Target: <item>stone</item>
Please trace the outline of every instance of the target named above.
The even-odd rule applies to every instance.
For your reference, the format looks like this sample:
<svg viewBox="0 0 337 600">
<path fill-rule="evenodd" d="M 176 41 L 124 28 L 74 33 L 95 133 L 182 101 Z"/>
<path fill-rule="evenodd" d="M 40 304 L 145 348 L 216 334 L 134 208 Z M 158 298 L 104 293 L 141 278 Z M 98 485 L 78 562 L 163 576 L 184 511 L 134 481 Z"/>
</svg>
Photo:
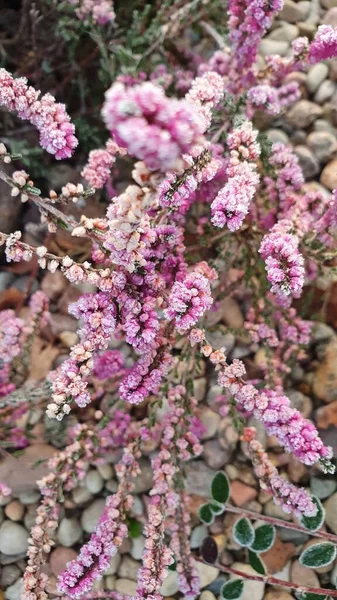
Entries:
<svg viewBox="0 0 337 600">
<path fill-rule="evenodd" d="M 240 507 L 255 499 L 257 495 L 257 491 L 253 488 L 239 481 L 233 481 L 231 487 L 231 498 L 234 504 Z"/>
<path fill-rule="evenodd" d="M 141 472 L 134 480 L 134 493 L 139 494 L 147 492 L 152 488 L 153 480 L 153 474 L 151 466 L 149 460 L 141 459 L 139 462 Z"/>
<path fill-rule="evenodd" d="M 216 472 L 215 470 L 209 468 L 206 464 L 201 461 L 191 463 L 187 463 L 185 468 L 186 474 L 186 490 L 188 494 L 192 494 L 197 495 L 208 498 L 212 480 Z"/>
<path fill-rule="evenodd" d="M 8 587 L 5 591 L 5 596 L 6 600 L 20 600 L 23 590 L 23 578 L 20 578 L 12 585 Z"/>
<path fill-rule="evenodd" d="M 29 505 L 34 504 L 39 501 L 40 497 L 40 494 L 38 490 L 34 489 L 30 490 L 28 490 L 24 492 L 19 494 L 19 500 L 25 505 Z M 53 454 L 55 454 L 55 449 L 53 449 Z"/>
<path fill-rule="evenodd" d="M 27 550 L 28 546 L 28 539 L 29 535 L 27 530 L 23 526 L 19 524 L 9 520 L 5 520 L 0 527 L 0 551 L 7 555 L 13 555 L 18 554 Z"/>
<path fill-rule="evenodd" d="M 235 337 L 232 333 L 228 332 L 226 328 L 220 325 L 215 331 L 211 331 L 207 332 L 207 339 L 214 349 L 220 349 L 225 347 L 227 353 L 229 353 L 233 348 L 235 344 Z"/>
<path fill-rule="evenodd" d="M 299 21 L 305 21 L 309 14 L 310 10 L 311 2 L 303 0 L 299 2 L 295 2 L 292 0 L 285 0 L 282 11 L 279 14 L 279 18 L 289 23 L 295 23 Z"/>
<path fill-rule="evenodd" d="M 325 521 L 326 523 L 333 532 L 333 533 L 337 534 L 337 493 L 334 493 L 324 504 L 325 512 L 326 510 Z"/>
<path fill-rule="evenodd" d="M 217 432 L 218 428 L 220 424 L 221 418 L 217 413 L 208 408 L 204 408 L 200 413 L 199 418 L 205 428 L 205 431 L 201 439 L 206 440 L 214 437 Z"/>
<path fill-rule="evenodd" d="M 264 595 L 265 583 L 262 581 L 255 581 L 245 580 L 243 592 L 239 600 L 262 600 Z M 256 571 L 249 565 L 244 563 L 236 562 L 232 564 L 232 568 L 240 571 L 247 574 L 252 575 L 256 575 Z M 230 575 L 230 580 L 238 578 L 236 575 Z"/>
<path fill-rule="evenodd" d="M 291 515 L 284 513 L 284 512 L 280 506 L 276 505 L 273 501 L 274 500 L 271 500 L 265 504 L 263 508 L 263 513 L 268 516 L 278 518 L 287 521 L 291 521 Z"/>
<path fill-rule="evenodd" d="M 323 104 L 331 99 L 336 90 L 336 84 L 329 80 L 325 80 L 320 86 L 315 95 L 314 99 L 316 103 L 323 105 Z"/>
<path fill-rule="evenodd" d="M 307 146 L 303 145 L 296 145 L 294 149 L 295 153 L 298 157 L 300 166 L 302 169 L 305 179 L 308 180 L 312 179 L 318 174 L 320 170 L 319 163 L 316 157 L 311 150 Z"/>
<path fill-rule="evenodd" d="M 320 182 L 323 185 L 331 191 L 337 187 L 337 159 L 334 159 L 327 164 L 321 173 Z"/>
<path fill-rule="evenodd" d="M 329 121 L 325 119 L 317 119 L 313 125 L 313 130 L 316 131 L 323 131 L 331 133 L 336 136 L 336 131 Z"/>
<path fill-rule="evenodd" d="M 291 571 L 291 581 L 297 584 L 302 584 L 305 580 L 305 585 L 309 587 L 316 587 L 316 588 L 320 587 L 320 582 L 318 577 L 316 573 L 311 569 L 300 564 L 301 563 L 297 560 L 292 564 Z"/>
<path fill-rule="evenodd" d="M 116 589 L 115 588 L 116 577 L 112 575 L 109 575 L 104 579 L 105 583 L 106 589 L 111 591 Z"/>
<path fill-rule="evenodd" d="M 337 27 L 337 7 L 333 7 L 328 10 L 325 14 L 322 20 L 322 24 L 327 25 L 329 25 L 334 28 Z"/>
<path fill-rule="evenodd" d="M 200 594 L 199 599 L 202 600 L 215 600 L 215 596 L 214 595 L 211 591 L 207 590 L 205 590 Z"/>
<path fill-rule="evenodd" d="M 97 499 L 88 507 L 83 511 L 81 518 L 81 523 L 83 530 L 87 533 L 91 533 L 94 531 L 99 519 L 103 512 L 105 505 L 105 501 L 102 499 Z"/>
<path fill-rule="evenodd" d="M 314 326 L 312 332 L 311 336 L 312 340 L 313 343 L 317 343 L 330 340 L 335 337 L 335 333 L 332 327 L 324 323 L 317 322 Z"/>
<path fill-rule="evenodd" d="M 131 579 L 136 582 L 137 580 L 138 571 L 140 567 L 140 563 L 127 555 L 123 557 L 123 558 L 118 570 L 118 576 L 122 578 Z"/>
<path fill-rule="evenodd" d="M 322 500 L 330 497 L 335 491 L 337 487 L 337 483 L 335 480 L 331 479 L 324 478 L 312 477 L 310 481 L 310 485 L 311 493 L 317 497 Z"/>
<path fill-rule="evenodd" d="M 64 570 L 66 566 L 67 562 L 75 559 L 77 555 L 77 552 L 71 548 L 64 546 L 59 546 L 53 550 L 50 556 L 50 566 L 53 573 L 56 577 L 61 574 Z"/>
<path fill-rule="evenodd" d="M 289 23 L 283 23 L 282 25 L 273 31 L 269 34 L 268 38 L 279 41 L 284 41 L 291 42 L 299 36 L 299 30 L 297 26 L 293 24 Z"/>
<path fill-rule="evenodd" d="M 206 526 L 204 525 L 199 525 L 193 529 L 191 534 L 190 541 L 190 545 L 191 549 L 199 549 L 203 540 L 208 534 L 208 530 Z"/>
<path fill-rule="evenodd" d="M 145 541 L 145 539 L 143 535 L 141 535 L 136 538 L 132 539 L 132 545 L 130 553 L 132 557 L 136 560 L 141 560 L 143 552 Z"/>
<path fill-rule="evenodd" d="M 163 582 L 161 587 L 160 590 L 160 594 L 164 596 L 165 597 L 172 596 L 178 592 L 179 588 L 178 580 L 177 576 L 177 572 L 169 570 L 167 575 Z"/>
<path fill-rule="evenodd" d="M 199 562 L 197 562 L 196 566 L 199 574 L 200 580 L 200 587 L 201 589 L 209 585 L 216 579 L 219 574 L 219 569 L 211 565 L 206 564 Z"/>
<path fill-rule="evenodd" d="M 203 449 L 203 455 L 208 466 L 213 469 L 218 470 L 222 468 L 227 461 L 231 452 L 229 453 L 222 449 L 220 445 L 218 440 L 209 440 L 204 444 Z"/>
<path fill-rule="evenodd" d="M 330 425 L 337 426 L 337 400 L 327 405 L 322 407 L 317 410 L 316 415 L 316 419 L 317 425 L 319 429 L 329 429 Z"/>
<path fill-rule="evenodd" d="M 305 99 L 302 99 L 295 103 L 286 114 L 286 120 L 290 126 L 296 129 L 304 129 L 310 126 L 317 118 L 321 117 L 323 113 L 322 108 L 316 105 L 316 104 Z"/>
<path fill-rule="evenodd" d="M 92 470 L 87 473 L 85 480 L 85 483 L 87 488 L 92 494 L 96 494 L 100 492 L 104 486 L 104 482 L 102 477 L 100 474 L 97 470 Z"/>
<path fill-rule="evenodd" d="M 309 147 L 320 162 L 326 163 L 337 150 L 337 145 L 336 136 L 329 132 L 323 131 L 314 131 L 308 135 L 307 139 L 307 143 Z"/>
<path fill-rule="evenodd" d="M 36 511 L 38 506 L 37 502 L 36 504 L 32 504 L 28 506 L 24 517 L 24 526 L 29 532 L 35 523 L 36 517 Z"/>
<path fill-rule="evenodd" d="M 117 552 L 111 559 L 109 567 L 105 572 L 106 575 L 114 575 L 117 573 L 121 560 L 121 555 Z"/>
<path fill-rule="evenodd" d="M 18 521 L 22 520 L 25 510 L 25 509 L 22 503 L 18 500 L 13 500 L 8 504 L 7 504 L 4 510 L 5 514 L 10 520 L 14 521 Z"/>
<path fill-rule="evenodd" d="M 207 385 L 207 381 L 205 377 L 195 379 L 193 383 L 193 396 L 196 398 L 197 402 L 201 402 L 204 398 L 206 393 Z"/>
<path fill-rule="evenodd" d="M 136 596 L 137 587 L 137 583 L 134 581 L 127 579 L 126 579 L 120 578 L 122 579 L 117 579 L 115 583 L 115 587 L 116 591 L 129 596 Z"/>
<path fill-rule="evenodd" d="M 65 347 L 70 348 L 75 345 L 78 341 L 78 337 L 77 333 L 70 331 L 64 331 L 59 334 L 59 338 Z"/>
<path fill-rule="evenodd" d="M 242 312 L 240 307 L 237 301 L 233 297 L 228 296 L 222 300 L 223 316 L 223 320 L 227 326 L 236 329 L 243 327 L 244 320 Z"/>
<path fill-rule="evenodd" d="M 279 41 L 271 39 L 265 38 L 260 42 L 259 47 L 259 53 L 263 56 L 267 56 L 277 54 L 281 56 L 285 56 L 288 52 L 289 48 L 289 41 Z"/>
<path fill-rule="evenodd" d="M 329 69 L 328 65 L 326 63 L 320 62 L 311 67 L 308 72 L 306 82 L 306 86 L 310 93 L 315 93 L 323 81 L 328 77 Z"/>
<path fill-rule="evenodd" d="M 308 534 L 301 532 L 289 529 L 284 528 L 280 528 L 279 532 L 278 534 L 281 540 L 285 542 L 291 542 L 295 544 L 296 546 L 301 545 L 305 543 L 310 539 Z"/>
<path fill-rule="evenodd" d="M 324 359 L 322 363 L 320 363 L 314 374 L 313 383 L 313 392 L 322 402 L 330 403 L 337 400 L 337 340 L 333 340 L 326 346 Z"/>
<path fill-rule="evenodd" d="M 305 418 L 309 418 L 312 412 L 313 405 L 310 397 L 297 390 L 287 390 L 286 393 L 287 397 L 289 398 L 291 403 L 291 407 L 296 409 L 300 411 Z"/>
<path fill-rule="evenodd" d="M 294 555 L 296 549 L 293 543 L 285 543 L 276 535 L 274 544 L 268 551 L 261 554 L 262 559 L 266 565 L 269 573 L 273 574 L 277 573 L 283 569 L 288 562 L 290 558 Z"/>
<path fill-rule="evenodd" d="M 72 498 L 75 503 L 75 504 L 80 505 L 85 503 L 93 497 L 92 493 L 86 487 L 78 486 L 72 491 Z"/>
<path fill-rule="evenodd" d="M 58 270 L 54 273 L 47 271 L 41 282 L 41 288 L 44 293 L 52 300 L 57 300 L 65 291 L 69 284 L 65 276 Z"/>
<path fill-rule="evenodd" d="M 273 589 L 267 592 L 268 593 L 264 596 L 264 600 L 293 600 L 293 596 L 290 593 L 280 588 L 278 589 Z"/>
<path fill-rule="evenodd" d="M 58 540 L 61 545 L 68 547 L 72 546 L 79 541 L 82 535 L 82 530 L 79 521 L 75 518 L 63 518 L 60 522 L 57 535 Z"/>
<path fill-rule="evenodd" d="M 113 470 L 112 466 L 108 463 L 105 463 L 101 465 L 97 465 L 97 469 L 104 480 L 108 480 L 113 477 Z"/>
<path fill-rule="evenodd" d="M 6 588 L 14 584 L 20 576 L 21 572 L 18 566 L 14 564 L 10 564 L 12 565 L 7 565 L 2 568 L 0 580 L 0 585 L 2 589 Z"/>
<path fill-rule="evenodd" d="M 269 139 L 272 143 L 277 143 L 279 142 L 285 144 L 289 144 L 289 137 L 285 132 L 280 129 L 270 129 L 266 132 Z"/>
</svg>

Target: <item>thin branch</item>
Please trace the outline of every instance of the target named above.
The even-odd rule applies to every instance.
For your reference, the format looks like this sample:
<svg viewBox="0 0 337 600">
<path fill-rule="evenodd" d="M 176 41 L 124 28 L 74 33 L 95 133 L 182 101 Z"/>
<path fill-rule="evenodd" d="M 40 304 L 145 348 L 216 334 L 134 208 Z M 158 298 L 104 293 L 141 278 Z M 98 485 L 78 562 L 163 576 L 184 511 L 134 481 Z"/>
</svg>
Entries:
<svg viewBox="0 0 337 600">
<path fill-rule="evenodd" d="M 214 566 L 224 573 L 237 576 L 244 579 L 254 581 L 258 581 L 272 585 L 285 587 L 296 590 L 301 593 L 309 593 L 337 598 L 337 590 L 335 590 L 324 588 L 318 588 L 301 585 L 292 582 L 288 582 L 272 576 L 264 575 L 265 576 L 247 574 L 247 573 L 231 567 L 226 567 L 219 563 L 215 563 Z M 195 557 L 196 561 L 206 564 L 210 564 L 206 562 L 206 561 L 199 557 Z"/>
</svg>

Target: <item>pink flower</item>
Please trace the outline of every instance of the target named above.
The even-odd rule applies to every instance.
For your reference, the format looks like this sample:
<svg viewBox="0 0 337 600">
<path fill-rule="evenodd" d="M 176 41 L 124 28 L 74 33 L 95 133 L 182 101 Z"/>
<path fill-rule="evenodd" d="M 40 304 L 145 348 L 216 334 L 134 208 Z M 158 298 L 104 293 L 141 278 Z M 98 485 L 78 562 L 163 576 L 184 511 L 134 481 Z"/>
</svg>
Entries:
<svg viewBox="0 0 337 600">
<path fill-rule="evenodd" d="M 267 276 L 268 281 L 272 284 L 271 291 L 281 297 L 300 294 L 304 284 L 304 277 L 305 273 L 304 266 L 304 260 L 298 249 L 299 243 L 298 236 L 287 233 L 288 226 L 288 222 L 284 221 L 280 221 L 277 225 L 272 228 L 271 232 L 263 238 L 259 251 L 266 264 Z"/>
<path fill-rule="evenodd" d="M 312 63 L 316 63 L 322 60 L 325 60 L 337 56 L 337 28 L 334 28 L 329 25 L 322 25 L 318 27 L 318 28 L 313 41 L 311 43 L 309 49 L 309 61 Z"/>
<path fill-rule="evenodd" d="M 44 95 L 39 99 L 40 92 L 35 91 L 35 89 L 27 85 L 27 80 L 23 78 L 14 79 L 9 72 L 2 68 L 0 70 L 0 105 L 12 112 L 16 112 L 21 119 L 28 120 L 39 130 L 41 146 L 50 153 L 55 155 L 55 159 L 60 159 L 69 158 L 72 154 L 78 143 L 76 138 L 74 125 L 72 124 L 63 104 L 56 103 L 55 99 L 52 95 L 48 93 Z"/>
<path fill-rule="evenodd" d="M 168 306 L 164 312 L 166 318 L 174 320 L 175 326 L 178 332 L 182 333 L 191 328 L 211 306 L 213 301 L 211 294 L 211 289 L 209 279 L 201 273 L 197 272 L 188 273 L 183 281 L 176 281 L 172 287 L 168 302 Z"/>
<path fill-rule="evenodd" d="M 176 167 L 180 164 L 182 153 L 187 152 L 198 142 L 203 131 L 202 121 L 196 112 L 184 101 L 167 98 L 163 89 L 149 82 L 130 87 L 118 82 L 113 84 L 107 92 L 102 114 L 108 128 L 119 144 L 127 148 L 129 154 L 143 160 L 149 169 L 165 171 Z"/>
</svg>

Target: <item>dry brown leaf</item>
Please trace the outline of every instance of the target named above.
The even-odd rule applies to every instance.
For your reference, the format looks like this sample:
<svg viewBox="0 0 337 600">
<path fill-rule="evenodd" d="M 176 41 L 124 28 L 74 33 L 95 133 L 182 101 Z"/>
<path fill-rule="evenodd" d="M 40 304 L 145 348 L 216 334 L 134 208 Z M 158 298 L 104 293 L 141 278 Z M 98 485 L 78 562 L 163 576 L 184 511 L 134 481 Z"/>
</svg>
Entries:
<svg viewBox="0 0 337 600">
<path fill-rule="evenodd" d="M 55 359 L 59 353 L 59 349 L 54 346 L 50 344 L 46 346 L 44 342 L 40 338 L 36 338 L 33 343 L 32 348 L 30 365 L 29 378 L 36 380 L 40 380 L 46 377 L 50 370 Z"/>
<path fill-rule="evenodd" d="M 16 288 L 8 288 L 0 293 L 0 310 L 13 309 L 15 310 L 21 303 L 24 297 L 24 293 Z"/>
</svg>

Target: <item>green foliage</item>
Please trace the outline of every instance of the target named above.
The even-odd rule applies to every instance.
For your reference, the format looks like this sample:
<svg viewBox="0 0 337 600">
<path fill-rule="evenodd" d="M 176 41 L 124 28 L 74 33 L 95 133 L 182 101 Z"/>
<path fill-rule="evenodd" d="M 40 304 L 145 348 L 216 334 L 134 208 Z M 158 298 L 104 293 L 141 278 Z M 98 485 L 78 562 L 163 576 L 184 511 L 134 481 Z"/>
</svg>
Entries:
<svg viewBox="0 0 337 600">
<path fill-rule="evenodd" d="M 130 537 L 133 538 L 137 538 L 141 535 L 143 530 L 143 526 L 140 522 L 133 518 L 128 519 L 128 532 Z"/>
<path fill-rule="evenodd" d="M 210 502 L 209 506 L 210 506 L 212 511 L 215 515 L 219 515 L 223 513 L 225 511 L 225 507 L 223 504 L 215 502 Z"/>
<path fill-rule="evenodd" d="M 275 538 L 275 528 L 273 525 L 265 524 L 260 526 L 255 529 L 255 537 L 253 542 L 250 547 L 254 552 L 258 553 L 265 552 L 273 546 Z"/>
<path fill-rule="evenodd" d="M 311 568 L 317 568 L 326 566 L 333 562 L 337 554 L 337 550 L 335 545 L 330 542 L 324 542 L 312 545 L 305 549 L 300 556 L 299 560 L 302 565 Z"/>
<path fill-rule="evenodd" d="M 228 500 L 230 493 L 230 485 L 229 480 L 227 476 L 223 471 L 218 471 L 214 477 L 211 486 L 211 490 L 212 498 L 217 502 L 221 504 L 225 504 Z"/>
<path fill-rule="evenodd" d="M 302 516 L 300 520 L 302 526 L 311 531 L 314 532 L 320 529 L 324 522 L 325 512 L 323 507 L 320 501 L 317 497 L 313 496 L 312 499 L 318 510 L 316 515 L 312 517 Z"/>
<path fill-rule="evenodd" d="M 210 504 L 204 504 L 199 508 L 198 515 L 200 520 L 204 523 L 208 525 L 212 524 L 214 520 L 214 514 L 213 512 Z"/>
<path fill-rule="evenodd" d="M 265 575 L 267 571 L 265 566 L 263 562 L 260 558 L 256 553 L 249 549 L 248 552 L 248 558 L 250 566 L 258 573 L 262 575 Z"/>
<path fill-rule="evenodd" d="M 220 596 L 226 600 L 238 600 L 241 596 L 243 591 L 244 583 L 243 579 L 234 579 L 236 580 L 226 582 L 221 588 L 220 592 Z"/>
<path fill-rule="evenodd" d="M 233 527 L 233 537 L 235 541 L 243 547 L 247 547 L 251 546 L 254 540 L 255 534 L 253 527 L 250 521 L 245 517 L 243 517 L 236 521 Z"/>
</svg>

